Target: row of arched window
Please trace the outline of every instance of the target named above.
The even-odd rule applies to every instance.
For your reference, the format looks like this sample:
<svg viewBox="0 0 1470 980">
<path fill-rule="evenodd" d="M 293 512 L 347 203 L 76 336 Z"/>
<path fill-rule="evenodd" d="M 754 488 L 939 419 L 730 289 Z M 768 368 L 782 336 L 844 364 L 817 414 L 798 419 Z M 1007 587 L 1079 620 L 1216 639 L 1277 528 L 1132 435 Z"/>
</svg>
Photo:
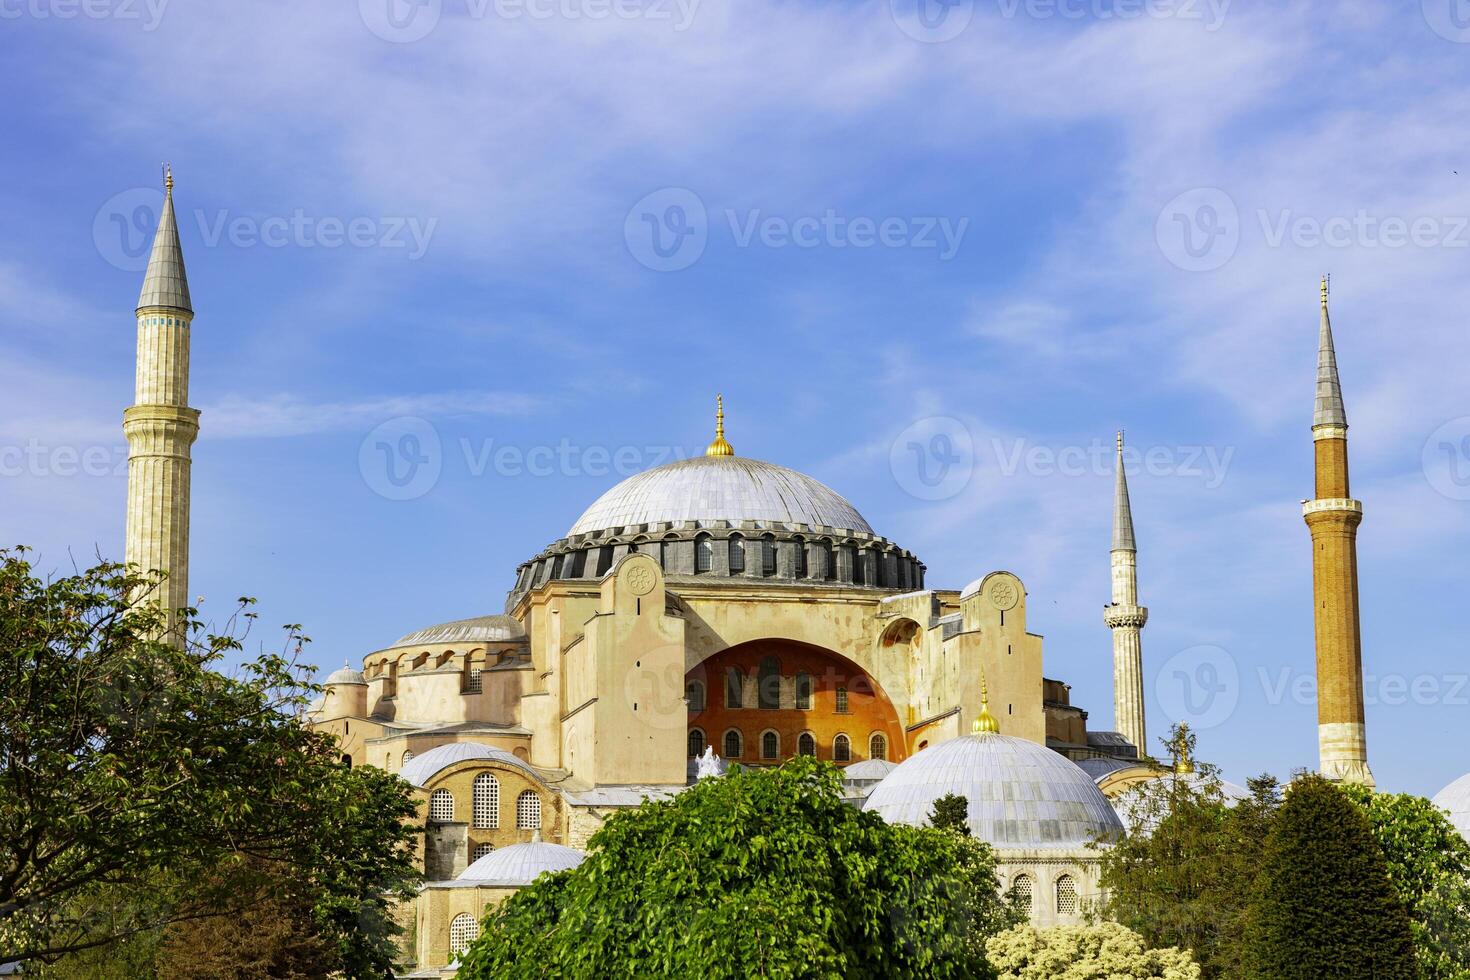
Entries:
<svg viewBox="0 0 1470 980">
<path fill-rule="evenodd" d="M 725 759 L 740 758 L 744 755 L 745 741 L 740 728 L 730 728 L 724 732 L 720 748 Z M 777 760 L 781 758 L 781 736 L 777 731 L 768 729 L 759 735 L 759 759 L 764 760 Z M 838 734 L 833 738 L 831 759 L 836 762 L 852 762 L 851 740 L 847 734 Z M 702 755 L 708 745 L 706 733 L 701 728 L 692 728 L 688 735 L 688 754 L 691 758 Z M 887 738 L 882 732 L 872 732 L 869 737 L 869 758 L 883 760 L 887 759 Z M 802 732 L 797 737 L 796 754 L 815 757 L 817 753 L 817 742 L 812 732 Z"/>
<path fill-rule="evenodd" d="M 472 824 L 477 829 L 498 829 L 500 825 L 500 804 L 499 781 L 490 773 L 481 773 L 473 781 Z M 542 823 L 540 795 L 529 789 L 521 792 L 516 799 L 516 829 L 541 829 Z M 456 802 L 451 790 L 441 788 L 431 792 L 429 804 L 429 818 L 436 822 L 453 822 L 456 817 Z"/>
<path fill-rule="evenodd" d="M 1077 915 L 1080 908 L 1079 894 L 1075 879 L 1069 874 L 1064 873 L 1057 878 L 1054 884 L 1055 911 L 1058 915 L 1067 916 Z M 1011 885 L 1011 891 L 1022 910 L 1029 914 L 1033 911 L 1035 899 L 1035 890 L 1032 878 L 1025 873 L 1016 876 Z"/>
</svg>

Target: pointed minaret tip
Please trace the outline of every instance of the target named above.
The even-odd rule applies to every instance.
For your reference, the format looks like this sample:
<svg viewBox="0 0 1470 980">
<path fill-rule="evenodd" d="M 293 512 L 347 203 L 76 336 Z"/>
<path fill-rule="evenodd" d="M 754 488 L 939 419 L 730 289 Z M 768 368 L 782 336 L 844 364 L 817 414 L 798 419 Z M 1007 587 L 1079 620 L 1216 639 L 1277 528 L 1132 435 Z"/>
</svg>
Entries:
<svg viewBox="0 0 1470 980">
<path fill-rule="evenodd" d="M 1321 281 L 1321 311 L 1319 329 L 1319 353 L 1313 428 L 1323 427 L 1346 428 L 1347 423 L 1336 359 L 1328 307 L 1330 287 L 1330 277 L 1324 276 Z"/>
<path fill-rule="evenodd" d="M 191 300 L 177 226 L 172 196 L 174 181 L 170 164 L 164 163 L 165 195 L 159 217 L 158 225 L 138 302 L 138 310 L 149 308 L 171 309 L 193 314 Z"/>
<path fill-rule="evenodd" d="M 1112 551 L 1137 551 L 1128 489 L 1123 459 L 1123 432 L 1120 428 L 1117 434 L 1117 447 L 1114 521 L 1113 526 Z"/>
</svg>

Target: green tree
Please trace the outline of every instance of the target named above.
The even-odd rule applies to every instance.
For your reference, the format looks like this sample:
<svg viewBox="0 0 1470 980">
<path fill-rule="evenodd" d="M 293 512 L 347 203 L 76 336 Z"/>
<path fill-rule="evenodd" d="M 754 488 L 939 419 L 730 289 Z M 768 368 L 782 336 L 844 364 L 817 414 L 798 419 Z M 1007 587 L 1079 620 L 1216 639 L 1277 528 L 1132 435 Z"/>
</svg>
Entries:
<svg viewBox="0 0 1470 980">
<path fill-rule="evenodd" d="M 488 917 L 481 937 L 464 957 L 460 980 L 554 976 L 834 977 L 992 977 L 980 953 L 984 933 L 1009 920 L 998 894 L 993 855 L 987 845 L 948 831 L 891 825 L 842 801 L 840 772 L 831 765 L 801 756 L 776 769 L 741 771 L 702 781 L 675 797 L 611 816 L 591 840 L 589 857 L 576 869 L 543 879 L 517 893 Z"/>
<path fill-rule="evenodd" d="M 1443 813 L 1428 800 L 1413 795 L 1376 793 L 1362 786 L 1344 786 L 1343 791 L 1363 811 L 1386 860 L 1389 878 L 1411 917 L 1421 980 L 1470 980 L 1470 843 L 1466 842 Z"/>
<path fill-rule="evenodd" d="M 66 954 L 112 946 L 128 937 L 159 933 L 172 922 L 240 914 L 264 902 L 283 898 L 305 905 L 336 969 L 349 976 L 382 976 L 389 970 L 394 950 L 388 904 L 415 887 L 411 818 L 416 810 L 410 791 L 399 779 L 373 768 L 343 768 L 332 738 L 302 726 L 299 716 L 311 691 L 293 658 L 307 638 L 288 627 L 288 656 L 268 653 L 247 660 L 233 677 L 216 670 L 225 654 L 238 651 L 253 615 L 246 599 L 220 633 L 210 633 L 188 612 L 183 646 L 158 641 L 163 622 L 149 601 L 162 576 L 144 576 L 110 563 L 54 581 L 39 580 L 20 552 L 0 551 L 0 960 L 56 961 Z"/>
<path fill-rule="evenodd" d="M 971 835 L 968 823 L 968 802 L 965 796 L 951 793 L 940 797 L 934 802 L 929 824 L 936 829 L 950 830 L 965 836 Z"/>
<path fill-rule="evenodd" d="M 999 980 L 1193 980 L 1200 980 L 1201 971 L 1188 952 L 1180 949 L 1150 949 L 1142 937 L 1119 924 L 1109 923 L 1039 929 L 1029 926 L 1019 926 L 989 939 L 986 945 L 990 960 L 998 972 Z"/>
<path fill-rule="evenodd" d="M 1280 980 L 1338 980 L 1347 976 L 1380 980 L 1413 980 L 1417 973 L 1409 914 L 1390 883 L 1387 863 L 1364 813 L 1339 789 L 1321 776 L 1307 775 L 1293 782 L 1271 827 L 1247 917 L 1244 954 L 1252 975 Z"/>
<path fill-rule="evenodd" d="M 1192 763 L 1193 735 L 1181 725 L 1164 742 L 1168 756 L 1175 761 L 1174 769 L 1127 792 L 1117 806 L 1129 815 L 1131 828 L 1113 847 L 1101 849 L 1102 884 L 1107 897 L 1103 910 L 1106 915 L 1140 934 L 1152 946 L 1191 949 L 1206 978 L 1247 978 L 1240 959 L 1246 907 L 1264 843 L 1280 802 L 1277 780 L 1267 775 L 1250 780 L 1251 796 L 1232 805 L 1224 797 L 1215 767 Z"/>
</svg>

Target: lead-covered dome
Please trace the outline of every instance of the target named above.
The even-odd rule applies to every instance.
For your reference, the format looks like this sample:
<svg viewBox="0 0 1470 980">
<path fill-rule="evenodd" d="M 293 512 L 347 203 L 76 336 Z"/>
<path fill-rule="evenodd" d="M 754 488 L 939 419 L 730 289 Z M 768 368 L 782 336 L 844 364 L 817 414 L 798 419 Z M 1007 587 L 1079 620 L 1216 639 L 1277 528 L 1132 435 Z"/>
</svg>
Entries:
<svg viewBox="0 0 1470 980">
<path fill-rule="evenodd" d="M 956 737 L 924 750 L 901 763 L 870 792 L 864 808 L 876 812 L 889 822 L 927 826 L 936 799 L 947 794 L 963 795 L 968 801 L 968 824 L 973 836 L 1003 850 L 1076 850 L 1097 839 L 1115 839 L 1123 830 L 1119 817 L 1087 772 L 1053 750 L 1026 739 L 990 733 Z"/>
<path fill-rule="evenodd" d="M 821 526 L 872 534 L 872 529 L 852 504 L 822 483 L 797 471 L 762 461 L 730 455 L 694 457 L 669 463 L 627 478 L 599 497 L 570 528 L 569 536 L 635 525 L 686 522 L 744 521 Z"/>
<path fill-rule="evenodd" d="M 1433 798 L 1432 804 L 1448 812 L 1450 821 L 1467 841 L 1470 841 L 1470 774 L 1466 774 L 1448 785 Z"/>
<path fill-rule="evenodd" d="M 499 848 L 473 862 L 458 876 L 458 880 L 505 886 L 518 886 L 530 884 L 540 875 L 575 868 L 586 858 L 584 852 L 571 848 L 538 840 Z"/>
</svg>

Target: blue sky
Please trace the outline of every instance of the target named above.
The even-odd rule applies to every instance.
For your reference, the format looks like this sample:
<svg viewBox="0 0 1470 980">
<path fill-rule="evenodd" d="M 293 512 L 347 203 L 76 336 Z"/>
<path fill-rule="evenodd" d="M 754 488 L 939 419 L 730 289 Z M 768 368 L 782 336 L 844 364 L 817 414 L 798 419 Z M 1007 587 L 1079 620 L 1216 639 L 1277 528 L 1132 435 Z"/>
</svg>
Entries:
<svg viewBox="0 0 1470 980">
<path fill-rule="evenodd" d="M 207 4 L 190 0 L 3 0 L 0 31 L 7 76 L 0 249 L 0 538 L 34 546 L 44 570 L 121 553 L 125 478 L 120 412 L 132 399 L 135 306 L 144 226 L 158 203 L 159 161 L 171 160 L 194 301 L 192 403 L 204 411 L 194 467 L 193 590 L 220 617 L 238 594 L 259 596 L 262 623 L 305 623 L 317 662 L 331 668 L 433 622 L 499 610 L 517 564 L 559 536 L 616 477 L 708 443 L 715 391 L 724 391 L 736 451 L 808 471 L 852 500 L 877 530 L 920 554 L 932 585 L 956 588 L 997 567 L 1022 576 L 1050 675 L 1067 680 L 1097 729 L 1111 727 L 1108 561 L 1113 430 L 1127 428 L 1139 546 L 1151 731 L 1184 716 L 1230 778 L 1315 765 L 1310 555 L 1298 501 L 1312 492 L 1310 434 L 1319 275 L 1330 271 L 1357 495 L 1365 502 L 1360 555 L 1371 762 L 1383 787 L 1430 794 L 1469 768 L 1465 584 L 1470 567 L 1469 154 L 1470 11 L 1444 0 L 1379 5 L 1109 0 L 959 0 L 947 9 L 892 2 L 453 0 Z M 405 488 L 389 480 L 379 443 L 429 459 Z"/>
</svg>

